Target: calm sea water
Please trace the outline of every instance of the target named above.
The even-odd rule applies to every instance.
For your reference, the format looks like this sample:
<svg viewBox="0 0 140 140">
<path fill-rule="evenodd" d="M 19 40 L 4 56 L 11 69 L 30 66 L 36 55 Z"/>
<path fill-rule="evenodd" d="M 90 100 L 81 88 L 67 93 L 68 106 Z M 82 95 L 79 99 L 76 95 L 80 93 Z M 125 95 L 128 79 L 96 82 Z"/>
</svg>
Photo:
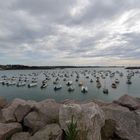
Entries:
<svg viewBox="0 0 140 140">
<path fill-rule="evenodd" d="M 100 99 L 109 102 L 116 99 L 125 94 L 127 94 L 136 97 L 140 97 L 140 75 L 139 73 L 135 73 L 135 74 L 131 79 L 132 83 L 131 85 L 127 85 L 126 83 L 128 71 L 122 68 L 113 68 L 115 69 L 109 68 L 104 69 L 98 68 L 97 69 L 89 68 L 90 69 L 82 68 L 75 68 L 77 69 L 72 69 L 42 70 L 14 70 L 0 71 L 0 77 L 4 75 L 5 75 L 10 78 L 10 77 L 14 76 L 18 77 L 23 74 L 27 75 L 28 79 L 29 77 L 29 82 L 23 87 L 17 87 L 16 85 L 10 86 L 8 86 L 0 84 L 0 96 L 5 98 L 9 101 L 13 100 L 15 98 L 19 98 L 39 101 L 44 99 L 53 98 L 57 101 L 62 101 L 66 99 L 85 100 L 96 99 Z M 59 77 L 60 81 L 58 82 L 62 85 L 62 89 L 60 90 L 55 91 L 53 82 L 56 77 L 52 77 L 51 73 L 55 73 L 55 75 L 64 75 L 66 72 L 70 77 L 66 79 L 73 81 L 73 85 L 76 89 L 72 92 L 68 92 L 68 86 L 66 85 L 66 81 L 63 81 L 64 77 Z M 105 79 L 100 79 L 102 86 L 99 90 L 96 86 L 96 78 L 91 74 L 95 73 L 95 69 L 96 70 L 96 75 L 98 75 L 97 72 L 102 70 L 105 71 L 110 70 L 108 71 L 116 72 L 114 78 L 110 78 L 109 74 Z M 75 81 L 76 77 L 75 71 L 76 72 L 81 74 L 79 74 L 80 76 L 79 81 L 83 81 L 84 85 L 88 87 L 88 93 L 81 93 L 81 87 L 79 87 L 78 82 Z M 28 86 L 27 86 L 31 81 L 31 79 L 35 76 L 31 75 L 30 76 L 28 75 L 33 73 L 38 73 L 38 76 L 36 76 L 38 79 L 38 83 L 37 87 L 28 88 Z M 44 89 L 40 88 L 42 81 L 46 78 L 43 72 L 47 73 L 47 75 L 51 78 L 48 82 L 48 86 Z M 111 85 L 117 77 L 118 80 L 119 79 L 120 83 L 118 84 L 116 89 L 112 89 Z M 108 94 L 103 94 L 103 89 L 104 87 L 108 88 L 109 92 Z M 120 76 L 116 71 L 122 72 L 125 76 L 121 77 Z M 93 83 L 90 82 L 90 79 L 93 79 Z M 85 78 L 88 74 L 89 78 Z M 0 80 L 2 79 L 1 77 Z"/>
</svg>

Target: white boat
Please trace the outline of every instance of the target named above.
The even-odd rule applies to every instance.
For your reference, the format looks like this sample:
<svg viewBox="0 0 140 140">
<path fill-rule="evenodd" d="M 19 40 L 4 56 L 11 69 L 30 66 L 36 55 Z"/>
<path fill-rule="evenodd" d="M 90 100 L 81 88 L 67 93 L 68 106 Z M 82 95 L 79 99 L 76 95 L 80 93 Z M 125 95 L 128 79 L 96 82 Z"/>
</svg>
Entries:
<svg viewBox="0 0 140 140">
<path fill-rule="evenodd" d="M 82 86 L 81 88 L 81 92 L 85 93 L 88 92 L 88 87 L 86 86 Z"/>
<path fill-rule="evenodd" d="M 8 86 L 16 85 L 16 82 L 14 81 L 8 81 L 7 83 L 7 87 Z"/>
<path fill-rule="evenodd" d="M 2 85 L 8 85 L 6 84 L 10 81 L 5 80 L 7 81 L 4 80 L 2 83 Z"/>
<path fill-rule="evenodd" d="M 68 86 L 72 85 L 73 82 L 71 81 L 67 81 L 66 85 Z"/>
<path fill-rule="evenodd" d="M 68 91 L 70 92 L 75 90 L 73 86 L 69 86 L 71 87 L 68 87 Z"/>
<path fill-rule="evenodd" d="M 47 83 L 47 80 L 46 79 L 42 81 L 42 84 Z"/>
<path fill-rule="evenodd" d="M 26 84 L 26 82 L 18 82 L 17 85 L 19 87 L 27 85 Z"/>
<path fill-rule="evenodd" d="M 42 88 L 46 88 L 48 84 L 47 83 L 43 83 L 41 87 Z"/>
<path fill-rule="evenodd" d="M 57 86 L 56 87 L 55 85 L 54 90 L 58 90 L 62 88 L 62 86 L 60 85 Z"/>
<path fill-rule="evenodd" d="M 4 82 L 1 80 L 0 83 L 1 84 Z"/>
<path fill-rule="evenodd" d="M 29 89 L 30 87 L 34 87 L 37 86 L 37 83 L 32 83 L 28 84 Z"/>
</svg>

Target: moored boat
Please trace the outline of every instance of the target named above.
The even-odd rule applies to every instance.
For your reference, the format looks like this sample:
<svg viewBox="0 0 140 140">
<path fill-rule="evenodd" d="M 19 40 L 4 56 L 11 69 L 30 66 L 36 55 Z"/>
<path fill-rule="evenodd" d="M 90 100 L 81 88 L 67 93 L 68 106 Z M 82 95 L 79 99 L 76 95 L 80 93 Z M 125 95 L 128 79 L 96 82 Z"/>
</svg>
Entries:
<svg viewBox="0 0 140 140">
<path fill-rule="evenodd" d="M 108 94 L 109 92 L 107 88 L 104 88 L 103 91 L 104 94 Z"/>
<path fill-rule="evenodd" d="M 71 92 L 75 90 L 76 89 L 72 86 L 70 86 L 69 88 L 68 86 L 68 91 Z"/>
<path fill-rule="evenodd" d="M 17 85 L 17 87 L 25 86 L 26 84 L 26 82 L 18 82 Z"/>
<path fill-rule="evenodd" d="M 88 87 L 86 86 L 82 86 L 81 88 L 81 92 L 85 93 L 88 92 Z"/>
<path fill-rule="evenodd" d="M 43 83 L 40 88 L 46 88 L 48 84 L 47 83 Z"/>
<path fill-rule="evenodd" d="M 117 88 L 117 85 L 114 83 L 112 83 L 111 87 L 112 85 L 112 88 Z"/>
<path fill-rule="evenodd" d="M 59 90 L 63 87 L 60 85 L 56 86 L 55 85 L 54 90 Z"/>
<path fill-rule="evenodd" d="M 34 87 L 37 86 L 37 83 L 32 83 L 28 84 L 29 89 L 30 87 Z"/>
</svg>

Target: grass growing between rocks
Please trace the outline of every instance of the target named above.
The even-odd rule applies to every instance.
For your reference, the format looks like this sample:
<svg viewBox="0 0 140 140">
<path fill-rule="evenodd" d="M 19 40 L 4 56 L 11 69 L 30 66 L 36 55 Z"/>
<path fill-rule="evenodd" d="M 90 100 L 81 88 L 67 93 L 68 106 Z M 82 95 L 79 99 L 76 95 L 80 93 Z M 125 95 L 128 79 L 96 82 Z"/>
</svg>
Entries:
<svg viewBox="0 0 140 140">
<path fill-rule="evenodd" d="M 66 133 L 66 140 L 78 140 L 78 133 L 77 126 L 77 122 L 74 121 L 74 117 L 72 116 L 71 121 L 68 125 L 68 128 L 65 133 Z"/>
<path fill-rule="evenodd" d="M 74 117 L 72 115 L 71 121 L 68 125 L 67 127 L 69 128 L 65 131 L 66 136 L 65 137 L 66 140 L 87 140 L 88 131 L 85 127 L 81 126 L 82 130 L 77 130 L 77 121 L 74 121 Z"/>
</svg>

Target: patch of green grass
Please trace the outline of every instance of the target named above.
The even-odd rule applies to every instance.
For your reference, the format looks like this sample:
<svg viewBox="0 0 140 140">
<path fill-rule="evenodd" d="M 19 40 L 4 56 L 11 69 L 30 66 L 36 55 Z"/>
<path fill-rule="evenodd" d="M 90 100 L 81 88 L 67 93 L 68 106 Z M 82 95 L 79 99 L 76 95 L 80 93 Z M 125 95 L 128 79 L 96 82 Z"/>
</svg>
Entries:
<svg viewBox="0 0 140 140">
<path fill-rule="evenodd" d="M 68 128 L 65 133 L 66 133 L 66 140 L 78 140 L 78 136 L 77 123 L 78 122 L 74 121 L 74 117 L 72 115 L 71 121 L 68 125 L 67 128 L 68 126 Z"/>
</svg>

